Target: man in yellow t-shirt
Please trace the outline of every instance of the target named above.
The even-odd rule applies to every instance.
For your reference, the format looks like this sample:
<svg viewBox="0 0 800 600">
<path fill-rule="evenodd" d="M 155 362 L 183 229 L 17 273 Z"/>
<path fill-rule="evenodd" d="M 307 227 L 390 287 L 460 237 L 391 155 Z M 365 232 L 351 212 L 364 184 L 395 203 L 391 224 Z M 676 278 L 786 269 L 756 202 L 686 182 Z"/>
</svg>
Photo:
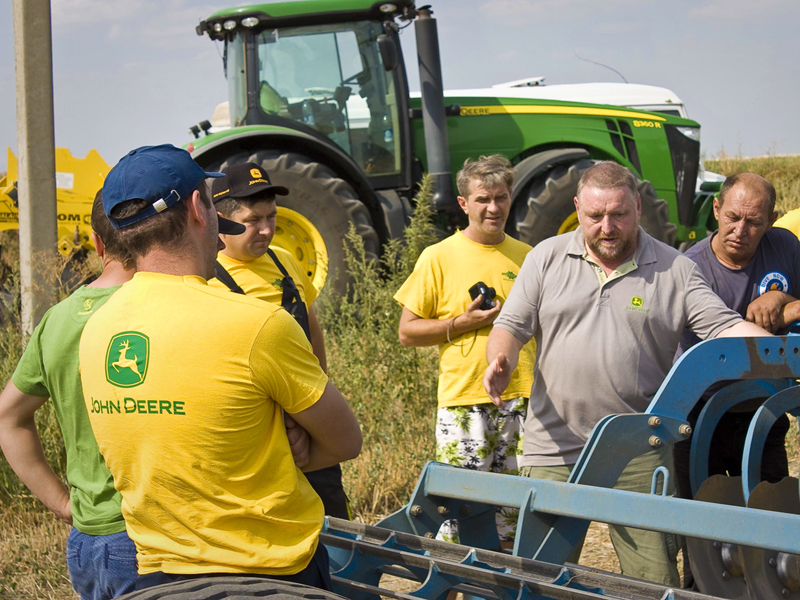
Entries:
<svg viewBox="0 0 800 600">
<path fill-rule="evenodd" d="M 359 426 L 346 401 L 326 377 L 295 320 L 276 305 L 210 288 L 205 280 L 213 275 L 216 253 L 223 245 L 217 233 L 235 234 L 242 226 L 217 216 L 203 180 L 220 174 L 204 172 L 184 150 L 167 145 L 135 149 L 110 171 L 103 188 L 104 209 L 136 263 L 137 273 L 87 322 L 80 344 L 80 370 L 86 406 L 98 445 L 120 493 L 127 531 L 136 544 L 139 573 L 136 589 L 211 574 L 232 573 L 283 579 L 330 589 L 327 555 L 318 538 L 323 520 L 322 504 L 300 470 L 320 469 L 357 456 L 362 441 Z M 283 410 L 293 418 L 289 431 L 284 423 Z M 308 433 L 298 436 L 299 425 Z"/>
<path fill-rule="evenodd" d="M 225 176 L 214 180 L 212 187 L 212 199 L 219 214 L 244 226 L 246 230 L 240 235 L 222 235 L 225 247 L 217 256 L 216 277 L 208 282 L 210 286 L 227 289 L 282 306 L 293 315 L 303 329 L 323 370 L 327 370 L 327 365 L 323 334 L 312 305 L 318 293 L 306 273 L 288 252 L 279 247 L 269 248 L 275 232 L 277 214 L 276 195 L 286 196 L 290 191 L 285 187 L 272 184 L 266 171 L 257 164 L 249 162 L 232 165 L 222 170 Z M 308 481 L 321 498 L 327 515 L 346 519 L 350 519 L 349 504 L 342 483 L 342 472 L 339 464 L 317 471 L 305 473 Z"/>
<path fill-rule="evenodd" d="M 773 227 L 778 227 L 786 229 L 792 232 L 796 237 L 800 238 L 800 208 L 796 208 L 787 212 L 787 213 L 774 222 Z"/>
<path fill-rule="evenodd" d="M 507 297 L 530 246 L 506 235 L 503 230 L 510 211 L 513 171 L 506 157 L 495 155 L 467 162 L 457 176 L 458 202 L 469 220 L 466 228 L 423 251 L 412 273 L 394 297 L 403 307 L 399 330 L 400 341 L 405 347 L 438 345 L 440 357 L 436 435 L 437 443 L 437 460 L 479 470 L 517 474 L 517 455 L 522 454 L 522 431 L 532 380 L 535 347 L 530 343 L 523 351 L 519 366 L 503 396 L 505 407 L 494 406 L 483 388 L 482 379 L 487 365 L 485 357 L 488 336 L 502 303 Z M 509 509 L 498 509 L 497 522 L 501 542 L 511 542 L 518 514 Z M 470 290 L 478 281 L 495 290 L 492 307 L 481 305 L 486 300 L 481 294 L 472 299 Z M 440 531 L 440 538 L 457 539 L 457 524 L 449 520 Z"/>
</svg>

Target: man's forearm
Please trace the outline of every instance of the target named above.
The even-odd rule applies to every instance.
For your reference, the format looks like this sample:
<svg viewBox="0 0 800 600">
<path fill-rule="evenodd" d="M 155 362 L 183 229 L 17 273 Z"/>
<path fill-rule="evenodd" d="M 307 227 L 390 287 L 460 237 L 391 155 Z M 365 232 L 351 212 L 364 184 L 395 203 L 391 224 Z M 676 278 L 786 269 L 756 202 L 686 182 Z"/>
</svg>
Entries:
<svg viewBox="0 0 800 600">
<path fill-rule="evenodd" d="M 755 324 L 748 321 L 742 321 L 731 326 L 719 333 L 717 337 L 757 337 L 772 336 L 771 333 Z"/>
<path fill-rule="evenodd" d="M 515 370 L 523 344 L 510 332 L 501 328 L 494 328 L 488 337 L 486 354 L 487 360 L 487 364 L 491 365 L 501 352 L 505 355 L 512 373 Z"/>
<path fill-rule="evenodd" d="M 43 450 L 34 419 L 32 417 L 28 422 L 14 424 L 2 423 L 0 427 L 0 445 L 9 464 L 20 479 L 42 503 L 62 520 L 72 523 L 69 493 L 45 459 Z"/>
<path fill-rule="evenodd" d="M 453 318 L 444 320 L 430 319 L 420 319 L 410 320 L 402 324 L 399 331 L 399 337 L 403 346 L 408 347 L 421 347 L 437 345 L 447 341 L 448 329 L 448 324 L 450 329 L 449 333 L 451 341 L 457 335 Z"/>
<path fill-rule="evenodd" d="M 355 458 L 360 453 L 362 441 L 360 426 L 346 400 L 332 383 L 328 382 L 322 396 L 313 406 L 290 416 L 309 433 L 310 438 L 308 463 L 301 469 L 305 471 L 313 471 Z"/>
<path fill-rule="evenodd" d="M 398 332 L 401 343 L 404 347 L 431 346 L 454 340 L 459 335 L 491 325 L 499 313 L 501 306 L 500 302 L 496 301 L 494 306 L 487 310 L 480 310 L 479 305 L 483 296 L 479 296 L 468 306 L 466 311 L 459 315 L 445 319 L 429 319 L 418 316 L 403 306 Z"/>
<path fill-rule="evenodd" d="M 783 327 L 787 327 L 800 320 L 800 300 L 795 300 L 788 303 L 783 307 L 782 315 Z"/>
</svg>

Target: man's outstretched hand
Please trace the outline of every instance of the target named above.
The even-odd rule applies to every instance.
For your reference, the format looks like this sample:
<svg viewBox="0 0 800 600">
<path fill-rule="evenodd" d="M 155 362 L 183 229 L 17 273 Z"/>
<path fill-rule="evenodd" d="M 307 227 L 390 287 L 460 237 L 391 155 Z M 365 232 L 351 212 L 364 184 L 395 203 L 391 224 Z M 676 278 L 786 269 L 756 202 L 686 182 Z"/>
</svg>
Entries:
<svg viewBox="0 0 800 600">
<path fill-rule="evenodd" d="M 511 366 L 505 354 L 501 352 L 497 356 L 495 360 L 489 365 L 485 372 L 483 382 L 484 387 L 487 393 L 494 404 L 501 408 L 505 408 L 505 402 L 501 398 L 502 393 L 506 390 L 510 382 L 512 371 Z"/>
</svg>

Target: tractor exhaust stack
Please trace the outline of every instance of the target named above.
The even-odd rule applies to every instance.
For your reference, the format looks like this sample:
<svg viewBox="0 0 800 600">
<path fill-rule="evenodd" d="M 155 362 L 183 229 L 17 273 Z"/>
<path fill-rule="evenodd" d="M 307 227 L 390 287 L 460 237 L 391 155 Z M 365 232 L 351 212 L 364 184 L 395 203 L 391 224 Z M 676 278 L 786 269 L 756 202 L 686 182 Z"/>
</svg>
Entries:
<svg viewBox="0 0 800 600">
<path fill-rule="evenodd" d="M 433 205 L 436 210 L 455 210 L 457 205 L 452 181 L 444 100 L 444 90 L 440 58 L 437 26 L 430 7 L 424 7 L 419 9 L 415 25 L 422 103 L 423 123 L 429 174 L 434 178 L 434 190 Z"/>
</svg>

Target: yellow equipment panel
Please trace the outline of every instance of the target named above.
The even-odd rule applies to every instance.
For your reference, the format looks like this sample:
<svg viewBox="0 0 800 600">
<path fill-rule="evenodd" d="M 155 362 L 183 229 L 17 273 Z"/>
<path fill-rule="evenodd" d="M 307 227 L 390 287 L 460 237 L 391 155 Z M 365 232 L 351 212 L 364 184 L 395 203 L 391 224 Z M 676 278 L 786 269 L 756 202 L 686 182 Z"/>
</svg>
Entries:
<svg viewBox="0 0 800 600">
<path fill-rule="evenodd" d="M 79 247 L 93 249 L 91 242 L 91 209 L 95 195 L 102 187 L 104 179 L 111 168 L 94 149 L 89 151 L 85 158 L 76 158 L 65 148 L 55 148 L 55 154 L 58 220 L 58 250 L 64 254 L 69 254 Z M 8 148 L 7 175 L 0 179 L 0 231 L 18 229 L 18 206 L 16 198 L 18 173 L 16 156 Z"/>
</svg>

